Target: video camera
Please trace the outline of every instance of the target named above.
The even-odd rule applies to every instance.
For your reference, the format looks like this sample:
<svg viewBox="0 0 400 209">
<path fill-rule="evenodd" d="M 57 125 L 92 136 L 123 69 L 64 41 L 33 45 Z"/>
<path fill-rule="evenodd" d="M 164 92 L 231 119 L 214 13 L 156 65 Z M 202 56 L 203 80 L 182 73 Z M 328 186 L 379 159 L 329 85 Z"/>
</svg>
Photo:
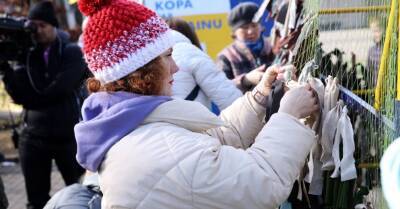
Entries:
<svg viewBox="0 0 400 209">
<path fill-rule="evenodd" d="M 37 31 L 36 25 L 24 18 L 21 18 L 9 16 L 4 17 L 0 17 L 0 62 L 9 61 L 14 61 L 25 62 L 27 54 L 30 48 L 34 47 L 35 43 L 31 35 Z"/>
</svg>

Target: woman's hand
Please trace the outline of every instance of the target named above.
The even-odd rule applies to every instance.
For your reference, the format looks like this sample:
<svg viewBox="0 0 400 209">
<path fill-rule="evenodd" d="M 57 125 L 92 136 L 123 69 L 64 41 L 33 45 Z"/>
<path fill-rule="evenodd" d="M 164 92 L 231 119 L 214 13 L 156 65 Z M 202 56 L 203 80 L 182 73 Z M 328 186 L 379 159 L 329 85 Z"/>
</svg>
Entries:
<svg viewBox="0 0 400 209">
<path fill-rule="evenodd" d="M 286 92 L 282 99 L 280 103 L 280 107 L 278 112 L 283 112 L 291 115 L 299 119 L 307 117 L 318 111 L 320 107 L 317 94 L 311 87 L 308 83 L 304 86 L 300 86 L 290 90 Z"/>
<path fill-rule="evenodd" d="M 273 82 L 277 79 L 278 75 L 283 73 L 284 71 L 277 66 L 278 65 L 274 65 L 269 67 L 268 67 L 263 76 L 261 80 L 257 85 L 255 88 L 257 88 L 258 91 L 265 96 L 267 96 L 270 94 L 272 87 Z"/>
<path fill-rule="evenodd" d="M 285 80 L 285 75 L 290 71 L 289 75 L 291 76 L 291 80 L 296 80 L 296 69 L 293 65 L 289 65 L 283 66 L 281 67 L 277 65 L 273 65 L 268 68 L 265 72 L 261 80 L 256 87 L 258 91 L 264 95 L 264 96 L 268 96 L 270 94 L 272 87 L 273 82 L 276 80 Z M 290 79 L 286 78 L 287 79 L 289 80 Z"/>
<path fill-rule="evenodd" d="M 287 65 L 280 67 L 280 72 L 282 72 L 283 73 L 279 73 L 277 77 L 277 80 L 281 80 L 282 81 L 287 82 L 292 80 L 297 81 L 297 77 L 296 74 L 297 70 L 295 66 L 293 65 Z"/>
<path fill-rule="evenodd" d="M 253 85 L 257 85 L 259 83 L 263 76 L 265 69 L 265 65 L 262 65 L 257 68 L 256 68 L 249 72 L 244 76 L 245 82 L 250 84 Z"/>
</svg>

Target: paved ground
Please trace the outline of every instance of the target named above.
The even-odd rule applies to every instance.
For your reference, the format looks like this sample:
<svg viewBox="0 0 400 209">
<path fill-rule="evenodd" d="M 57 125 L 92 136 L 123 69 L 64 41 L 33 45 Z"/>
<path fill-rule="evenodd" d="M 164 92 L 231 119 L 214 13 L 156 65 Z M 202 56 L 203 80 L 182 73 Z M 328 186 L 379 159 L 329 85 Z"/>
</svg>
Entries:
<svg viewBox="0 0 400 209">
<path fill-rule="evenodd" d="M 25 209 L 26 199 L 25 186 L 19 163 L 12 166 L 0 166 L 0 174 L 3 180 L 6 192 L 9 202 L 9 209 Z M 52 189 L 51 194 L 54 194 L 58 190 L 64 187 L 64 183 L 59 173 L 55 167 L 52 173 Z"/>
<path fill-rule="evenodd" d="M 25 185 L 20 166 L 18 162 L 16 163 L 2 162 L 4 163 L 0 163 L 0 174 L 4 184 L 6 192 L 9 202 L 9 209 L 24 209 L 27 201 L 26 196 L 25 189 Z M 0 131 L 0 151 L 6 155 L 6 158 L 18 159 L 17 153 L 12 144 L 9 131 Z M 51 194 L 53 194 L 60 189 L 64 187 L 64 183 L 61 176 L 54 165 L 52 173 L 52 187 Z"/>
</svg>

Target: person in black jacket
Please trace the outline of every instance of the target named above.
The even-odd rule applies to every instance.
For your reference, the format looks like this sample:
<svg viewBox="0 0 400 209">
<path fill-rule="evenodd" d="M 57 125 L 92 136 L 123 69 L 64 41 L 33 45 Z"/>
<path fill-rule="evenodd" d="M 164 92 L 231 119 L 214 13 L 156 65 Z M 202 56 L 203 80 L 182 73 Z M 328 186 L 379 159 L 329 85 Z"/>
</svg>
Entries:
<svg viewBox="0 0 400 209">
<path fill-rule="evenodd" d="M 79 121 L 80 113 L 80 104 L 79 91 L 85 75 L 86 65 L 80 48 L 61 37 L 57 31 L 58 24 L 52 3 L 44 1 L 37 4 L 30 10 L 28 18 L 38 29 L 33 38 L 38 44 L 28 53 L 26 63 L 11 67 L 3 67 L 3 80 L 7 91 L 15 103 L 23 105 L 24 111 L 24 118 L 19 141 L 19 152 L 21 164 L 26 186 L 28 200 L 27 209 L 42 209 L 49 199 L 52 162 L 53 158 L 67 186 L 77 182 L 84 171 L 75 160 L 76 150 L 76 143 L 74 135 L 74 125 Z"/>
</svg>

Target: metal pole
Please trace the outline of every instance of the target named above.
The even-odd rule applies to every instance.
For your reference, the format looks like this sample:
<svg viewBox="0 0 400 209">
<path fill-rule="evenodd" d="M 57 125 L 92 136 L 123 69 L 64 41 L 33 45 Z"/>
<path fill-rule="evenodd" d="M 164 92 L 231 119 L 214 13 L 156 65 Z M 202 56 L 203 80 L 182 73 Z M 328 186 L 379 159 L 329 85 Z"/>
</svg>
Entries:
<svg viewBox="0 0 400 209">
<path fill-rule="evenodd" d="M 396 79 L 397 85 L 397 96 L 395 100 L 395 116 L 394 120 L 395 130 L 395 138 L 400 137 L 400 33 L 398 30 L 398 40 L 397 63 L 397 81 Z M 400 3 L 398 6 L 398 26 L 400 26 Z"/>
<path fill-rule="evenodd" d="M 395 103 L 395 117 L 394 121 L 395 131 L 395 137 L 393 138 L 397 138 L 400 137 L 400 100 L 396 100 Z"/>
<path fill-rule="evenodd" d="M 398 40 L 397 63 L 397 81 L 396 79 L 397 85 L 397 95 L 396 100 L 399 101 L 400 101 L 400 32 L 398 31 L 397 30 L 398 36 Z M 398 28 L 400 28 L 400 3 L 398 6 Z"/>
<path fill-rule="evenodd" d="M 390 7 L 388 6 L 369 6 L 367 7 L 363 7 L 345 8 L 340 8 L 324 9 L 320 10 L 319 13 L 321 15 L 334 14 L 338 14 L 355 13 L 367 12 L 380 11 L 386 11 L 390 9 Z"/>
<path fill-rule="evenodd" d="M 386 76 L 385 74 L 387 66 L 387 60 L 390 53 L 390 42 L 392 34 L 393 29 L 394 21 L 396 15 L 395 13 L 398 0 L 392 0 L 390 14 L 389 13 L 389 18 L 388 25 L 386 29 L 384 45 L 380 62 L 379 70 L 378 74 L 377 83 L 375 90 L 374 108 L 379 111 L 381 107 L 381 99 L 382 87 L 384 80 Z"/>
<path fill-rule="evenodd" d="M 361 163 L 356 167 L 361 168 L 374 169 L 379 168 L 379 163 Z"/>
</svg>

